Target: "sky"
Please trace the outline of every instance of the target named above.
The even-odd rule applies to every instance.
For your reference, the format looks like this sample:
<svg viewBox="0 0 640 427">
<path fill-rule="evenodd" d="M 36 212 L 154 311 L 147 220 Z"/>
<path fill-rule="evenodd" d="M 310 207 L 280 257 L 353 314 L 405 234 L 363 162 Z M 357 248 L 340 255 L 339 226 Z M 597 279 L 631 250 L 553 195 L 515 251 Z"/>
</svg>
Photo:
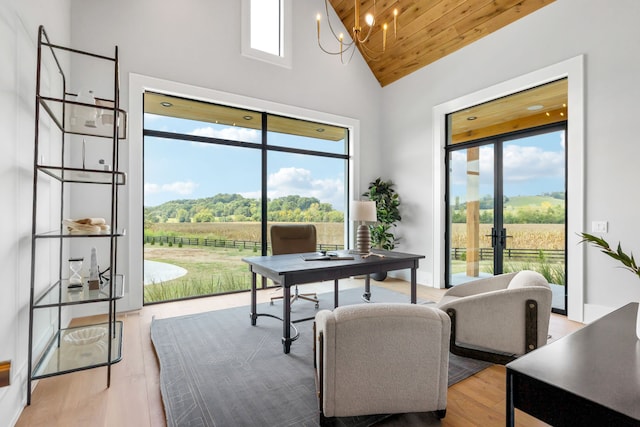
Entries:
<svg viewBox="0 0 640 427">
<path fill-rule="evenodd" d="M 557 131 L 531 137 L 516 139 L 505 143 L 503 147 L 503 158 L 504 171 L 503 175 L 504 193 L 507 197 L 519 196 L 538 195 L 545 193 L 565 191 L 565 147 L 564 132 Z M 452 202 L 457 196 L 461 202 L 466 200 L 467 165 L 466 156 L 467 150 L 460 150 L 452 153 L 450 166 L 451 170 L 451 178 Z M 494 195 L 494 153 L 493 146 L 482 146 L 480 150 L 479 170 L 480 174 L 480 189 L 479 196 Z"/>
<path fill-rule="evenodd" d="M 144 156 L 144 206 L 156 206 L 170 200 L 210 197 L 220 193 L 237 193 L 249 198 L 260 198 L 261 180 L 261 150 L 149 137 L 145 137 Z M 267 159 L 268 195 L 270 199 L 290 195 L 314 197 L 325 203 L 329 203 L 337 210 L 345 211 L 345 160 L 278 152 L 270 152 Z M 260 143 L 260 131 L 237 127 L 231 127 L 154 115 L 145 114 L 145 128 L 256 143 Z M 344 146 L 344 141 L 336 142 L 269 133 L 270 142 L 282 146 L 296 146 L 300 148 L 318 148 L 318 140 L 329 152 L 339 152 Z"/>
<path fill-rule="evenodd" d="M 249 198 L 260 198 L 260 176 L 261 154 L 260 150 L 185 141 L 146 137 L 144 151 L 144 182 L 145 206 L 156 206 L 170 200 L 210 197 L 220 193 L 237 193 Z M 504 145 L 504 190 L 506 197 L 533 195 L 564 190 L 565 162 L 565 150 L 564 131 L 545 134 L 511 141 Z M 314 197 L 325 203 L 329 203 L 337 210 L 345 211 L 344 185 L 346 177 L 344 160 L 278 152 L 270 152 L 268 156 L 268 197 L 272 199 L 288 195 Z M 155 115 L 145 114 L 145 128 L 257 143 L 261 140 L 258 130 L 236 127 L 228 127 Z M 335 153 L 343 149 L 344 141 L 338 143 L 321 140 L 269 133 L 270 143 L 283 146 L 296 146 L 300 148 L 322 148 Z M 452 152 L 451 172 L 452 201 L 458 196 L 461 202 L 466 201 L 466 150 Z M 480 148 L 480 197 L 493 194 L 493 147 L 485 146 Z"/>
</svg>

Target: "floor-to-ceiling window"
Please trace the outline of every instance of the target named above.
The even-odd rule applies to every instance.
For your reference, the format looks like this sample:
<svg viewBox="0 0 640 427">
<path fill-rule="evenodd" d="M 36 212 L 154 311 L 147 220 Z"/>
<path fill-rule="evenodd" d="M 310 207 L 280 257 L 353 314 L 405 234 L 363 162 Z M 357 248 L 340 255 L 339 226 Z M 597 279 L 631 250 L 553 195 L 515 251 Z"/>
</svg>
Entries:
<svg viewBox="0 0 640 427">
<path fill-rule="evenodd" d="M 318 231 L 318 244 L 333 248 L 345 248 L 348 169 L 348 133 L 346 128 L 153 93 L 145 93 L 144 101 L 144 301 L 148 303 L 245 290 L 250 288 L 250 276 L 242 257 L 269 254 L 268 227 L 271 223 L 307 222 L 315 224 Z"/>
<path fill-rule="evenodd" d="M 446 286 L 452 286 L 495 274 L 526 269 L 537 270 L 545 276 L 554 290 L 553 306 L 556 311 L 566 312 L 566 255 L 566 80 L 552 83 L 536 92 L 519 94 L 520 100 L 503 99 L 498 103 L 472 113 L 467 111 L 464 118 L 459 116 L 455 120 L 474 122 L 481 119 L 478 114 L 506 115 L 503 119 L 481 117 L 491 124 L 456 132 L 453 117 L 449 116 L 450 134 L 447 149 L 447 242 Z M 508 113 L 517 115 L 520 108 L 528 113 L 509 117 Z"/>
</svg>

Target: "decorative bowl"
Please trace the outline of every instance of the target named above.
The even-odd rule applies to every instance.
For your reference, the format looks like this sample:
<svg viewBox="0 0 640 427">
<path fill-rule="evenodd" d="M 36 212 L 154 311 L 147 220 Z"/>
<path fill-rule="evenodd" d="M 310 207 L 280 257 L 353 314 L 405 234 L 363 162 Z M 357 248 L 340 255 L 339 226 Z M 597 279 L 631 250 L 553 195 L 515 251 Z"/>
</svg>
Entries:
<svg viewBox="0 0 640 427">
<path fill-rule="evenodd" d="M 75 345 L 84 345 L 94 343 L 102 339 L 107 333 L 107 329 L 103 327 L 90 327 L 77 330 L 69 333 L 64 336 L 64 341 L 70 344 Z"/>
</svg>

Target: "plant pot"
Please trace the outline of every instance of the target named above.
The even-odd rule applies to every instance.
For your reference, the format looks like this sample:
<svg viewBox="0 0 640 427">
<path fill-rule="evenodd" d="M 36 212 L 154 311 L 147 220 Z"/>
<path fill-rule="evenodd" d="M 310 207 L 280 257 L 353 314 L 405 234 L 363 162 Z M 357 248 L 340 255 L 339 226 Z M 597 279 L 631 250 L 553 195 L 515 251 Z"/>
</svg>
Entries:
<svg viewBox="0 0 640 427">
<path fill-rule="evenodd" d="M 384 281 L 387 277 L 387 272 L 377 272 L 379 273 L 374 273 L 370 275 L 370 278 L 377 281 Z"/>
</svg>

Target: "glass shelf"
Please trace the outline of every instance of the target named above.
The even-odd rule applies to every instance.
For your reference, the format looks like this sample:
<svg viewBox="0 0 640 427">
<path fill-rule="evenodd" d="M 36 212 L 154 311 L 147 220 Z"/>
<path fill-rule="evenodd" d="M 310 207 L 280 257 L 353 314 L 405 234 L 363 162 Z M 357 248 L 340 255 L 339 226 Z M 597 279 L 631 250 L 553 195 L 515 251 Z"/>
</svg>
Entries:
<svg viewBox="0 0 640 427">
<path fill-rule="evenodd" d="M 35 303 L 33 308 L 46 308 L 71 305 L 100 302 L 109 301 L 109 284 L 108 279 L 99 290 L 89 290 L 86 282 L 81 288 L 68 288 L 69 282 L 67 278 L 52 285 Z M 119 299 L 123 297 L 124 293 L 124 275 L 120 274 L 115 274 L 115 280 L 114 295 L 112 299 Z"/>
<path fill-rule="evenodd" d="M 115 335 L 111 340 L 111 361 L 108 360 L 109 331 L 109 323 L 104 323 L 64 329 L 59 330 L 53 337 L 33 371 L 32 379 L 38 379 L 103 366 L 119 362 L 122 356 L 122 331 L 123 325 L 122 321 L 116 321 L 111 325 L 115 327 Z"/>
<path fill-rule="evenodd" d="M 116 174 L 116 185 L 126 185 L 126 174 L 123 172 L 115 172 L 102 170 L 98 170 L 74 168 L 65 168 L 54 166 L 38 166 L 38 170 L 62 182 L 64 182 L 98 184 L 112 184 L 112 176 Z"/>
<path fill-rule="evenodd" d="M 119 237 L 127 235 L 125 230 L 118 230 L 114 233 L 95 233 L 91 234 L 77 233 L 62 232 L 59 230 L 52 231 L 41 233 L 34 235 L 35 238 L 95 238 L 100 238 Z"/>
<path fill-rule="evenodd" d="M 92 136 L 107 138 L 113 138 L 113 118 L 115 114 L 119 120 L 118 135 L 119 139 L 126 139 L 126 126 L 127 116 L 125 110 L 113 108 L 113 101 L 98 100 L 95 105 L 49 97 L 39 96 L 39 101 L 60 130 L 72 134 Z"/>
</svg>

